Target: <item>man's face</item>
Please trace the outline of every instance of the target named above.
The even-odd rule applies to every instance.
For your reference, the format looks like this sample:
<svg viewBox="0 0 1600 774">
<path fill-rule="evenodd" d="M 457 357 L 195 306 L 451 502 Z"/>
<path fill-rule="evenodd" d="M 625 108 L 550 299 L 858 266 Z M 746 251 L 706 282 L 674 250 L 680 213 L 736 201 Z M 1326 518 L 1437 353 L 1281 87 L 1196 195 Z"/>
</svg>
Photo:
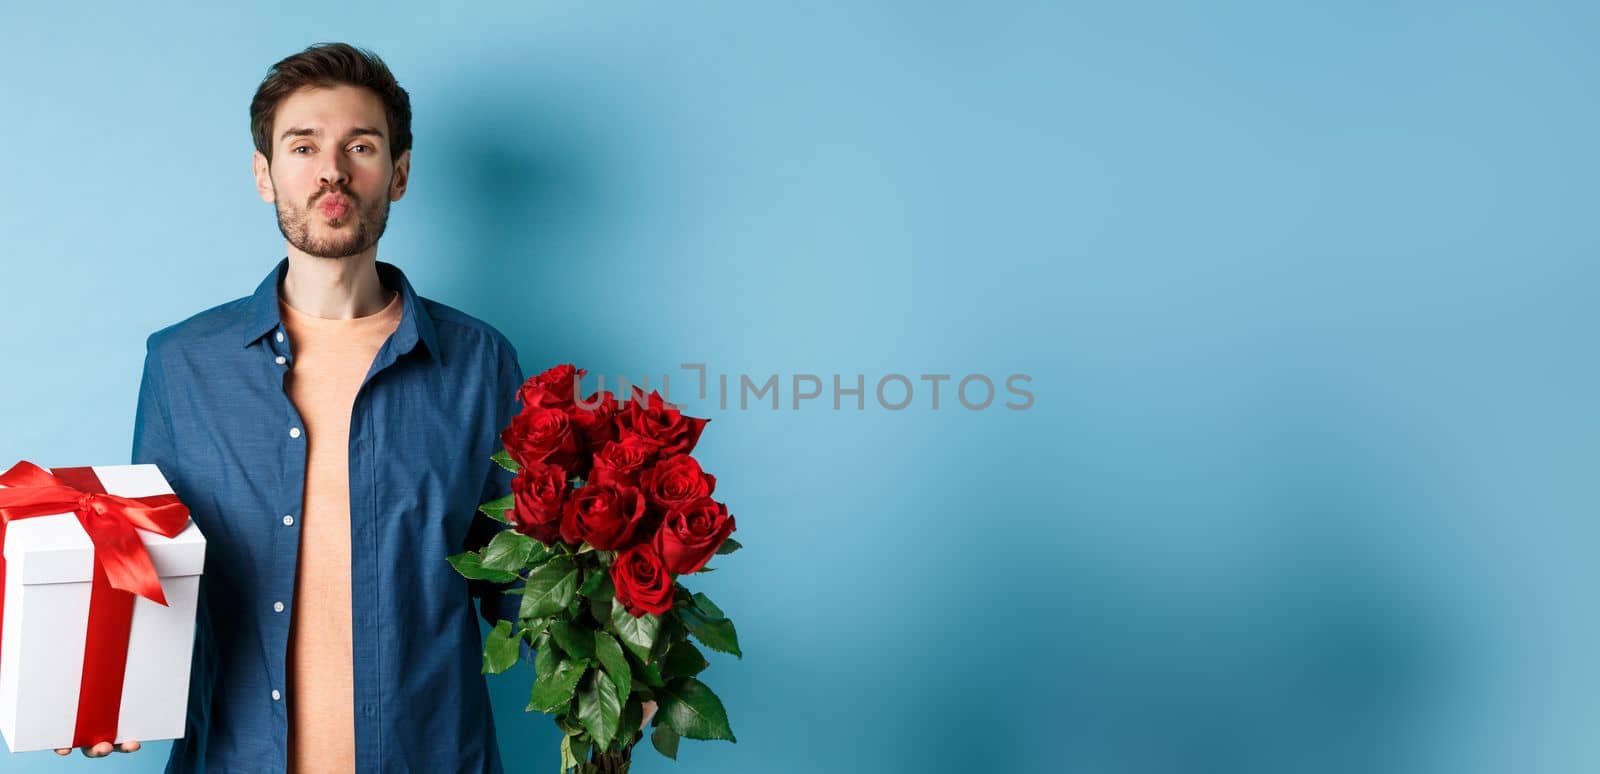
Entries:
<svg viewBox="0 0 1600 774">
<path fill-rule="evenodd" d="M 270 165 L 262 154 L 256 152 L 254 162 L 258 191 L 264 200 L 274 203 L 281 232 L 293 247 L 314 257 L 341 258 L 356 255 L 373 247 L 384 233 L 390 203 L 403 197 L 409 168 L 410 150 L 391 162 L 390 131 L 381 101 L 372 91 L 348 85 L 325 88 L 301 88 L 278 104 L 272 131 L 273 153 Z"/>
</svg>

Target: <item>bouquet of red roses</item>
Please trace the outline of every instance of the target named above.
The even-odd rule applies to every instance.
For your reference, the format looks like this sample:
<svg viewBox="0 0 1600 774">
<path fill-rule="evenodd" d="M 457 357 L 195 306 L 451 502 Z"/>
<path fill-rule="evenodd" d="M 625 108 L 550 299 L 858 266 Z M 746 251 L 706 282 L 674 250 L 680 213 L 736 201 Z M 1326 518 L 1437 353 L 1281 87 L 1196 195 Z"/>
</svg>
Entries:
<svg viewBox="0 0 1600 774">
<path fill-rule="evenodd" d="M 647 394 L 635 387 L 626 405 L 604 390 L 577 400 L 584 371 L 565 363 L 529 379 L 517 393 L 523 408 L 501 435 L 504 448 L 493 459 L 514 474 L 512 495 L 480 506 L 485 514 L 508 525 L 481 550 L 447 557 L 465 578 L 505 583 L 523 580 L 518 621 L 498 621 L 484 644 L 484 672 L 503 673 L 517 662 L 523 640 L 536 649 L 535 679 L 527 709 L 551 714 L 565 735 L 561 746 L 562 772 L 626 772 L 643 723 L 645 702 L 656 702 L 651 741 L 660 753 L 675 759 L 680 737 L 735 741 L 723 704 L 696 676 L 710 665 L 690 637 L 708 648 L 740 656 L 735 626 L 707 596 L 684 589 L 678 577 L 704 571 L 713 554 L 730 554 L 741 546 L 730 537 L 736 523 L 724 504 L 712 499 L 716 478 L 703 470 L 691 454 L 708 419 L 684 416 L 654 391 Z"/>
</svg>

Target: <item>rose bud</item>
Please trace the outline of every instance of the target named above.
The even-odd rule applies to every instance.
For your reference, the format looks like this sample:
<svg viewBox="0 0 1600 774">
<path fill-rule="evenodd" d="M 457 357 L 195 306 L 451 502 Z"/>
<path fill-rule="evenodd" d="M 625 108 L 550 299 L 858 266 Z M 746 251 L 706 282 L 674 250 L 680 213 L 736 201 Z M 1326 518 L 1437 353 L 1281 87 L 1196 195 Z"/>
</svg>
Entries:
<svg viewBox="0 0 1600 774">
<path fill-rule="evenodd" d="M 669 611 L 673 603 L 673 579 L 652 546 L 646 542 L 621 552 L 612 565 L 610 573 L 615 590 L 615 597 L 625 608 L 629 614 L 637 618 L 647 613 L 660 615 Z"/>
<path fill-rule="evenodd" d="M 559 533 L 566 542 L 575 544 L 585 542 L 599 550 L 611 550 L 621 548 L 632 543 L 637 531 L 641 539 L 648 536 L 648 529 L 640 529 L 647 517 L 646 501 L 639 490 L 631 486 L 603 482 L 578 488 L 567 501 Z"/>
<path fill-rule="evenodd" d="M 615 418 L 618 410 L 617 402 L 613 394 L 608 391 L 592 393 L 586 400 L 573 402 L 567 409 L 571 423 L 579 430 L 579 434 L 583 439 L 585 452 L 590 455 L 600 452 L 607 442 L 618 439 L 618 431 Z"/>
<path fill-rule="evenodd" d="M 653 448 L 635 439 L 628 439 L 620 442 L 614 441 L 606 443 L 603 449 L 594 456 L 589 482 L 594 483 L 606 481 L 638 487 L 641 472 L 653 457 Z"/>
<path fill-rule="evenodd" d="M 689 455 L 683 454 L 663 459 L 640 475 L 640 486 L 650 504 L 662 512 L 686 506 L 714 493 L 715 477 L 704 472 L 697 461 Z"/>
<path fill-rule="evenodd" d="M 708 498 L 702 498 L 686 507 L 668 512 L 652 542 L 665 565 L 674 574 L 687 574 L 696 572 L 703 568 L 735 528 L 735 520 L 728 512 L 725 505 Z"/>
<path fill-rule="evenodd" d="M 507 512 L 508 523 L 518 532 L 548 545 L 560 541 L 560 527 L 564 514 L 564 503 L 569 489 L 564 469 L 556 465 L 541 463 L 522 469 L 513 479 L 514 508 Z"/>
<path fill-rule="evenodd" d="M 670 408 L 658 392 L 652 391 L 646 396 L 636 385 L 626 407 L 618 414 L 617 423 L 620 437 L 636 436 L 657 449 L 658 454 L 664 457 L 691 452 L 709 419 L 683 416 L 677 408 Z"/>
<path fill-rule="evenodd" d="M 550 408 L 531 408 L 519 413 L 500 436 L 508 454 L 524 468 L 546 462 L 571 470 L 578 458 L 578 442 L 572 430 L 568 416 L 563 410 Z"/>
<path fill-rule="evenodd" d="M 540 374 L 529 378 L 520 388 L 517 396 L 524 409 L 535 406 L 568 409 L 573 403 L 582 378 L 587 372 L 570 364 L 562 364 L 553 367 Z"/>
</svg>

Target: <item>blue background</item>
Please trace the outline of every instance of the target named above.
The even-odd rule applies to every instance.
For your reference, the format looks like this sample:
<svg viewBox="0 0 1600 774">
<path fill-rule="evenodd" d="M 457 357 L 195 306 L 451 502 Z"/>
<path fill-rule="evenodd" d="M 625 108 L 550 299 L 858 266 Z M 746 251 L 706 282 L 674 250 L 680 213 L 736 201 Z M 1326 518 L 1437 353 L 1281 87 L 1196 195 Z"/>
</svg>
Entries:
<svg viewBox="0 0 1600 774">
<path fill-rule="evenodd" d="M 251 10 L 7 3 L 0 20 L 0 460 L 70 465 L 126 461 L 145 335 L 252 289 L 284 249 L 249 175 L 248 99 L 269 64 L 318 40 L 347 40 L 384 55 L 414 99 L 416 140 L 411 193 L 395 207 L 378 257 L 402 265 L 420 292 L 488 319 L 516 342 L 529 372 L 569 359 L 613 378 L 674 373 L 673 397 L 712 419 L 698 452 L 736 516 L 745 550 L 695 581 L 738 621 L 746 658 L 716 658 L 706 678 L 727 702 L 740 743 L 686 743 L 676 766 L 645 750 L 635 772 L 1593 772 L 1600 768 L 1600 620 L 1595 468 L 1600 462 L 1600 372 L 1591 353 L 1598 322 L 1595 6 L 1576 3 L 1126 3 L 1103 7 L 965 3 L 255 4 Z M 795 412 L 696 400 L 680 363 L 704 362 L 712 374 L 866 376 L 867 409 L 833 412 L 830 392 Z M 945 387 L 936 411 L 922 381 L 910 408 L 884 411 L 869 390 L 889 373 L 1030 374 L 1031 409 L 964 410 Z M 550 772 L 558 738 L 548 718 L 522 713 L 530 671 L 490 681 L 510 771 Z M 160 770 L 168 742 L 99 762 L 44 753 L 0 758 L 0 771 Z"/>
</svg>

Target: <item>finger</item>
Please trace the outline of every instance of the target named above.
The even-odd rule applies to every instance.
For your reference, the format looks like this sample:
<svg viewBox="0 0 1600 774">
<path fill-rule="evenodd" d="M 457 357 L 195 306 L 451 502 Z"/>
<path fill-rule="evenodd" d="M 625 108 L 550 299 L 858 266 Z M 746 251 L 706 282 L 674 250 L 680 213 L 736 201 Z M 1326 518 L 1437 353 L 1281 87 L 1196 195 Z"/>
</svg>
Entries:
<svg viewBox="0 0 1600 774">
<path fill-rule="evenodd" d="M 140 743 L 135 740 L 130 740 L 123 743 L 118 749 L 119 752 L 128 753 L 137 752 L 140 748 Z"/>
<path fill-rule="evenodd" d="M 100 742 L 93 746 L 93 757 L 103 757 L 110 754 L 113 750 L 114 746 L 112 742 Z"/>
<path fill-rule="evenodd" d="M 70 755 L 71 748 L 56 748 L 55 751 L 58 755 L 67 756 L 65 755 Z"/>
</svg>

